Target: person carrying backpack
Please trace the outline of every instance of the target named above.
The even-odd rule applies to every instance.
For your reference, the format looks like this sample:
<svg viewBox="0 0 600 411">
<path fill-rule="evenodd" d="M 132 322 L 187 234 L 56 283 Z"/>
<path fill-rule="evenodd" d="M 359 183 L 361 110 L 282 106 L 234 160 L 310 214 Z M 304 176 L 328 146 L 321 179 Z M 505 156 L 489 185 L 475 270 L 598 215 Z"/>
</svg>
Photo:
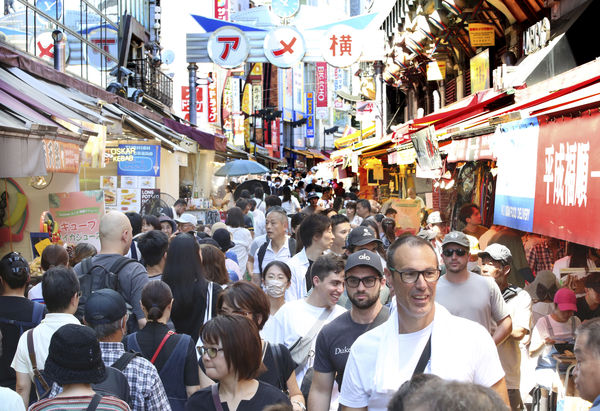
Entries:
<svg viewBox="0 0 600 411">
<path fill-rule="evenodd" d="M 42 284 L 42 292 L 48 313 L 38 326 L 25 332 L 20 336 L 16 351 L 11 366 L 16 372 L 16 390 L 21 396 L 25 405 L 29 404 L 30 394 L 37 391 L 37 398 L 43 398 L 49 391 L 51 387 L 43 376 L 43 371 L 48 354 L 48 350 L 52 336 L 61 326 L 68 324 L 81 324 L 73 314 L 76 312 L 79 301 L 79 283 L 73 270 L 64 266 L 52 267 L 43 275 Z"/>
<path fill-rule="evenodd" d="M 133 334 L 129 334 L 124 341 L 126 349 L 132 350 L 140 353 L 155 366 L 161 379 L 173 411 L 183 411 L 188 397 L 200 389 L 199 370 L 194 341 L 187 334 L 177 334 L 170 330 L 166 323 L 170 317 L 173 299 L 171 291 L 168 285 L 161 281 L 151 281 L 144 288 L 142 292 L 142 305 L 146 314 L 147 324 L 143 329 Z"/>
<path fill-rule="evenodd" d="M 99 226 L 101 249 L 99 253 L 95 256 L 85 259 L 74 267 L 80 283 L 82 293 L 78 310 L 76 316 L 82 318 L 86 303 L 92 293 L 97 290 L 107 288 L 118 291 L 128 304 L 128 311 L 130 318 L 128 325 L 129 332 L 133 332 L 144 327 L 146 320 L 140 303 L 142 287 L 149 281 L 147 272 L 143 265 L 132 259 L 124 257 L 130 249 L 132 238 L 132 229 L 130 221 L 123 213 L 116 211 L 110 211 L 101 218 Z"/>
<path fill-rule="evenodd" d="M 16 386 L 16 375 L 10 364 L 15 354 L 20 336 L 26 331 L 38 325 L 47 312 L 45 305 L 30 301 L 24 295 L 30 276 L 30 270 L 27 261 L 18 253 L 12 252 L 5 255 L 0 261 L 0 327 L 1 343 L 0 368 L 0 385 L 15 390 Z"/>
</svg>

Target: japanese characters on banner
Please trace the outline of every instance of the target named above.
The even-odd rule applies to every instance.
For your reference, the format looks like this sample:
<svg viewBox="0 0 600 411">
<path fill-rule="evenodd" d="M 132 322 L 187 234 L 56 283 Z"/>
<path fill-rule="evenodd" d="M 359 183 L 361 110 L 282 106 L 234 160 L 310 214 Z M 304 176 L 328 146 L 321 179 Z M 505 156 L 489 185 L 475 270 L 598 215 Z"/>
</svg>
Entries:
<svg viewBox="0 0 600 411">
<path fill-rule="evenodd" d="M 328 31 L 323 39 L 321 48 L 322 54 L 327 63 L 335 67 L 347 67 L 358 61 L 362 53 L 363 44 L 358 31 L 349 26 L 340 24 L 334 26 Z"/>
<path fill-rule="evenodd" d="M 556 119 L 555 121 L 541 123 L 539 130 L 539 144 L 537 148 L 537 169 L 535 199 L 535 214 L 533 231 L 546 235 L 576 242 L 596 248 L 600 248 L 600 238 L 598 234 L 600 227 L 598 216 L 600 212 L 600 157 L 591 153 L 597 153 L 600 148 L 598 133 L 600 129 L 600 115 L 583 115 L 573 119 Z"/>
<path fill-rule="evenodd" d="M 216 73 L 212 73 L 212 82 L 209 83 L 208 88 L 208 122 L 211 124 L 217 123 L 218 119 L 217 83 Z"/>
<path fill-rule="evenodd" d="M 211 34 L 207 46 L 207 51 L 209 56 L 214 63 L 224 68 L 234 68 L 243 64 L 248 56 L 250 49 L 249 43 L 243 31 L 233 26 L 225 26 L 218 29 Z"/>
<path fill-rule="evenodd" d="M 306 93 L 306 114 L 307 118 L 306 129 L 306 138 L 314 138 L 314 100 L 312 91 L 311 92 Z"/>
<path fill-rule="evenodd" d="M 90 243 L 100 250 L 99 230 L 98 229 L 100 220 L 104 213 L 104 190 L 93 190 L 91 191 L 85 191 L 65 193 L 55 193 L 49 194 L 49 204 L 50 212 L 55 219 L 59 227 L 62 241 L 71 244 L 76 244 L 84 242 Z"/>
<path fill-rule="evenodd" d="M 327 71 L 328 73 L 327 63 L 323 62 L 316 62 L 316 104 L 315 119 L 326 119 L 328 116 L 328 105 L 327 82 Z"/>
<path fill-rule="evenodd" d="M 80 156 L 80 149 L 78 145 L 73 143 L 69 143 L 52 140 L 43 139 L 42 141 L 45 157 L 46 170 L 49 172 L 60 172 L 78 174 L 79 172 Z"/>
<path fill-rule="evenodd" d="M 448 145 L 443 147 L 442 150 L 448 154 L 447 161 L 451 163 L 462 161 L 495 160 L 497 160 L 492 150 L 491 141 L 494 135 L 484 135 L 480 136 L 458 140 L 454 140 Z"/>
<path fill-rule="evenodd" d="M 514 228 L 531 233 L 533 228 L 536 185 L 536 174 L 539 126 L 536 117 L 504 124 L 498 127 L 494 137 L 493 150 L 497 157 L 498 175 L 496 186 L 494 213 L 494 223 Z"/>
<path fill-rule="evenodd" d="M 471 92 L 472 94 L 490 88 L 490 62 L 489 49 L 487 49 L 470 59 L 470 70 Z"/>
<path fill-rule="evenodd" d="M 214 0 L 214 5 L 215 17 L 216 19 L 228 21 L 229 19 L 229 0 Z"/>
<path fill-rule="evenodd" d="M 278 117 L 276 120 L 272 120 L 271 125 L 271 146 L 272 144 L 274 154 L 276 154 L 275 157 L 279 158 L 279 154 L 280 150 L 279 148 L 280 132 L 280 120 Z"/>
<path fill-rule="evenodd" d="M 189 86 L 181 86 L 181 111 L 185 113 L 185 119 L 189 121 L 189 115 L 190 109 L 189 105 L 190 97 L 190 90 Z M 204 111 L 203 91 L 202 87 L 196 87 L 196 113 L 203 113 Z"/>
<path fill-rule="evenodd" d="M 270 62 L 277 67 L 286 68 L 292 67 L 302 60 L 306 52 L 306 48 L 303 36 L 297 29 L 289 26 L 282 26 L 271 30 L 265 37 L 264 42 L 264 49 L 265 55 Z"/>
<path fill-rule="evenodd" d="M 475 48 L 479 47 L 494 46 L 495 44 L 495 30 L 494 25 L 482 23 L 469 23 L 468 26 L 469 37 L 471 45 Z"/>
</svg>

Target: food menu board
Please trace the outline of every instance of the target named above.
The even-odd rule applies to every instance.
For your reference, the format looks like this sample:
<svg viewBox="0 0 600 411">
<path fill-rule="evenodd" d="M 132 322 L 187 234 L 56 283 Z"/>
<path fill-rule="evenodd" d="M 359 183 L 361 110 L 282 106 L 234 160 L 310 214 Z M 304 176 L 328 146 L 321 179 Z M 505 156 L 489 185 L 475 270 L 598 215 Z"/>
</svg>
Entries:
<svg viewBox="0 0 600 411">
<path fill-rule="evenodd" d="M 101 176 L 100 185 L 104 192 L 105 205 L 106 209 L 114 209 L 118 206 L 116 201 L 117 197 L 116 193 L 117 187 L 117 176 Z"/>
<path fill-rule="evenodd" d="M 139 179 L 139 188 L 144 189 L 152 189 L 156 188 L 156 179 L 155 177 L 145 176 L 140 176 Z"/>
<path fill-rule="evenodd" d="M 117 210 L 124 212 L 131 211 L 138 212 L 140 211 L 141 203 L 141 196 L 140 189 L 135 189 L 121 188 L 117 190 Z"/>
<path fill-rule="evenodd" d="M 121 188 L 123 188 L 134 189 L 139 188 L 139 177 L 137 176 L 121 176 Z"/>
<path fill-rule="evenodd" d="M 100 185 L 104 192 L 105 196 L 105 207 L 110 210 L 129 211 L 139 212 L 140 208 L 143 203 L 141 196 L 143 190 L 151 190 L 153 193 L 161 191 L 155 189 L 156 185 L 156 178 L 147 176 L 120 176 L 120 188 L 118 185 L 119 180 L 117 176 L 101 176 L 100 181 Z"/>
</svg>

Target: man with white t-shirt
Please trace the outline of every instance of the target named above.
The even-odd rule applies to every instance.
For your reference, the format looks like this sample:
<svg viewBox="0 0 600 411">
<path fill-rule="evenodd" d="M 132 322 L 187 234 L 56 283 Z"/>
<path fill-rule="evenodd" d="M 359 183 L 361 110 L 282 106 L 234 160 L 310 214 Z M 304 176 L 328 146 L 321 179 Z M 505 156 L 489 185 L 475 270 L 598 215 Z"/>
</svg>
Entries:
<svg viewBox="0 0 600 411">
<path fill-rule="evenodd" d="M 521 340 L 530 333 L 532 299 L 528 293 L 522 289 L 508 283 L 508 276 L 510 272 L 512 256 L 508 248 L 500 244 L 495 243 L 488 246 L 485 250 L 478 253 L 481 263 L 481 275 L 494 278 L 501 291 L 512 320 L 512 331 L 509 337 L 498 345 L 498 351 L 502 365 L 505 371 L 509 398 L 512 410 L 521 410 L 523 406 L 520 393 L 521 373 L 521 350 L 519 345 Z"/>
<path fill-rule="evenodd" d="M 336 304 L 344 289 L 344 261 L 339 257 L 332 254 L 319 256 L 312 265 L 311 273 L 312 277 L 313 291 L 308 297 L 288 302 L 282 306 L 273 318 L 273 341 L 268 342 L 283 344 L 290 349 L 293 359 L 300 365 L 296 369 L 297 384 L 302 387 L 302 382 L 307 370 L 312 367 L 315 343 L 318 333 L 322 327 L 346 311 L 343 307 Z M 307 352 L 308 356 L 302 356 L 298 350 L 302 345 L 311 347 L 312 354 Z"/>
<path fill-rule="evenodd" d="M 512 322 L 498 286 L 493 279 L 476 274 L 469 271 L 467 265 L 469 261 L 470 242 L 466 234 L 458 231 L 452 231 L 445 236 L 442 245 L 442 258 L 446 268 L 447 274 L 441 277 L 437 285 L 436 301 L 445 307 L 452 314 L 477 322 L 486 328 L 493 338 L 497 345 L 509 337 L 512 329 Z"/>
<path fill-rule="evenodd" d="M 451 315 L 443 306 L 435 303 L 436 287 L 440 272 L 435 252 L 429 242 L 414 236 L 406 236 L 398 239 L 389 247 L 386 274 L 388 283 L 392 285 L 395 294 L 397 309 L 384 324 L 360 336 L 352 346 L 343 379 L 340 403 L 345 411 L 359 410 L 384 411 L 393 395 L 404 382 L 409 380 L 416 373 L 428 373 L 437 375 L 445 379 L 474 383 L 493 388 L 508 405 L 508 399 L 504 375 L 493 340 L 485 329 L 475 322 Z"/>
</svg>

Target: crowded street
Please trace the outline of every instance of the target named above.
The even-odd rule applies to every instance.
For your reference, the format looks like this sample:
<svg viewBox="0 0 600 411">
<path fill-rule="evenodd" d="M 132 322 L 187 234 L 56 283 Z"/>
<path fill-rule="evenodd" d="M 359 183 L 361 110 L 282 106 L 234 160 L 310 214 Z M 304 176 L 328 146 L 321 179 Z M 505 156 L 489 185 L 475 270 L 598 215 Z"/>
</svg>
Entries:
<svg viewBox="0 0 600 411">
<path fill-rule="evenodd" d="M 0 411 L 600 411 L 600 156 L 593 155 L 600 137 L 600 46 L 590 38 L 600 4 L 592 0 L 175 0 L 5 0 L 0 21 Z"/>
</svg>

